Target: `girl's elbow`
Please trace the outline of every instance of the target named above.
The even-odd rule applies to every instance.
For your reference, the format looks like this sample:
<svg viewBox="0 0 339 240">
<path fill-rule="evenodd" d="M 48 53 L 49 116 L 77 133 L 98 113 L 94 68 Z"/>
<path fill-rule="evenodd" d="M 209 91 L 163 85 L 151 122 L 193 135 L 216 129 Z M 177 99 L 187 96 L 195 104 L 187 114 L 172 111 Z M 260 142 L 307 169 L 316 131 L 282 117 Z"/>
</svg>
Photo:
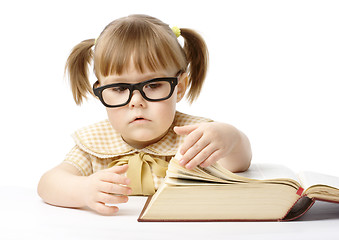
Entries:
<svg viewBox="0 0 339 240">
<path fill-rule="evenodd" d="M 43 199 L 44 199 L 45 193 L 44 195 L 45 191 L 45 185 L 46 179 L 45 181 L 46 175 L 45 177 L 46 173 L 40 178 L 37 188 L 37 192 L 39 196 Z"/>
</svg>

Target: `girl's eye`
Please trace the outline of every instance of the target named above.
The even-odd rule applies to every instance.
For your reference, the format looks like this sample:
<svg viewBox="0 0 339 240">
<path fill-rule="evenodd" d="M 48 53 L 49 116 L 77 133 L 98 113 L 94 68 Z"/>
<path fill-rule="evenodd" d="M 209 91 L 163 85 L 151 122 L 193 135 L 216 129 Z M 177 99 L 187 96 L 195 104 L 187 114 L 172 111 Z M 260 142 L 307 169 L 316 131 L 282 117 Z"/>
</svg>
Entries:
<svg viewBox="0 0 339 240">
<path fill-rule="evenodd" d="M 119 87 L 115 87 L 111 88 L 111 91 L 115 93 L 123 93 L 124 92 L 129 88 L 121 86 Z"/>
<path fill-rule="evenodd" d="M 160 83 L 152 83 L 145 86 L 145 88 L 149 89 L 153 89 L 154 90 L 161 87 L 162 84 Z"/>
</svg>

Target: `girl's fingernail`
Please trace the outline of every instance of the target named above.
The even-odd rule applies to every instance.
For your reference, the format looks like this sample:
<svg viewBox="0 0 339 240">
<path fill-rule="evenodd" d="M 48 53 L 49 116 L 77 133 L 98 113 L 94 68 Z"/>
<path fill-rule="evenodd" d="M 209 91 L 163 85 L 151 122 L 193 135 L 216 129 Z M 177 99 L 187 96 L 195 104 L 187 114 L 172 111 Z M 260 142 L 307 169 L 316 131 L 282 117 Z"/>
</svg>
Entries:
<svg viewBox="0 0 339 240">
<path fill-rule="evenodd" d="M 187 163 L 185 167 L 188 169 L 192 169 L 193 167 L 192 168 L 192 163 L 188 163 L 188 165 Z"/>
</svg>

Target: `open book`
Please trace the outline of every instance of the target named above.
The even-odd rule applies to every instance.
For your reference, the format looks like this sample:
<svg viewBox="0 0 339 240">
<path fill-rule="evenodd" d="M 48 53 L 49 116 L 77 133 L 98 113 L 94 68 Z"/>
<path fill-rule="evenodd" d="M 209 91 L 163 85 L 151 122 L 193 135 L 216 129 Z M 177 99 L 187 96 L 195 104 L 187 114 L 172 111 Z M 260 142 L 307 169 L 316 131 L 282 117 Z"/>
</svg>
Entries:
<svg viewBox="0 0 339 240">
<path fill-rule="evenodd" d="M 148 199 L 137 221 L 287 221 L 295 219 L 303 215 L 313 204 L 315 200 L 319 200 L 339 203 L 339 177 L 329 176 L 317 173 L 308 172 L 300 173 L 298 177 L 289 169 L 280 165 L 262 164 L 253 165 L 245 172 L 235 174 L 225 169 L 221 165 L 217 164 L 205 168 L 197 167 L 192 170 L 188 170 L 180 165 L 174 157 L 169 164 L 166 177 L 155 194 Z"/>
</svg>

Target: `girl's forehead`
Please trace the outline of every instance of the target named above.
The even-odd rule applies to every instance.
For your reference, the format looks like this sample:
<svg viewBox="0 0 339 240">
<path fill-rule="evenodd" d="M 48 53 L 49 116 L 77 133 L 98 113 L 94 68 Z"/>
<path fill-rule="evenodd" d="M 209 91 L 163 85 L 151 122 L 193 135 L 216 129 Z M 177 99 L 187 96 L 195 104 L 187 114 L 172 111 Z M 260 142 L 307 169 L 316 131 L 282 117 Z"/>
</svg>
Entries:
<svg viewBox="0 0 339 240">
<path fill-rule="evenodd" d="M 100 80 L 103 85 L 114 83 L 130 83 L 139 82 L 155 78 L 164 77 L 173 77 L 176 73 L 177 71 L 175 67 L 170 67 L 166 69 L 151 70 L 147 68 L 146 68 L 142 71 L 140 71 L 140 69 L 134 65 L 133 61 L 131 61 L 128 67 L 126 67 L 124 71 L 121 73 L 112 73 L 107 76 L 102 76 L 101 75 Z"/>
</svg>

